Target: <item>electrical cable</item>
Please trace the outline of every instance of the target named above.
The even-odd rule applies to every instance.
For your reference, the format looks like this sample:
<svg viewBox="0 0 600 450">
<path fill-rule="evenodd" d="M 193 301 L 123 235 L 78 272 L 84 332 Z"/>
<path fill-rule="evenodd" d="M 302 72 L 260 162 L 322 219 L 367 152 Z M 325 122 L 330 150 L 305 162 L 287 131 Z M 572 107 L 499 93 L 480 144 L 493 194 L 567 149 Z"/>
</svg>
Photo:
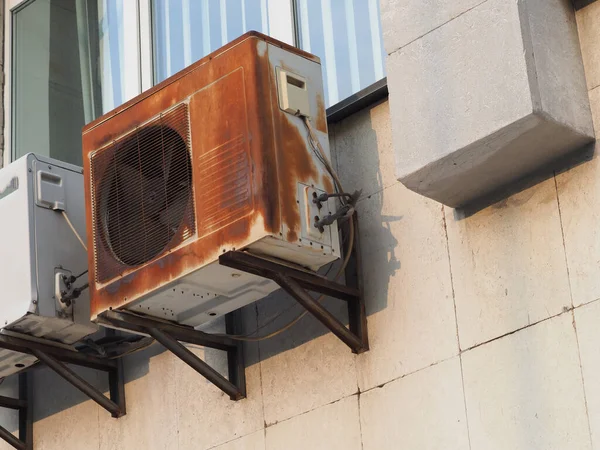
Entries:
<svg viewBox="0 0 600 450">
<path fill-rule="evenodd" d="M 76 280 L 80 278 L 88 273 L 88 269 L 85 270 L 85 271 L 80 274 L 76 276 L 74 276 L 74 280 Z"/>
<path fill-rule="evenodd" d="M 324 164 L 326 169 L 332 177 L 336 186 L 336 193 L 345 192 L 343 188 L 342 189 L 342 184 L 337 174 L 333 168 L 330 161 L 324 151 L 316 135 L 309 118 L 305 116 L 302 116 L 303 121 L 307 129 L 310 143 L 314 150 L 312 151 L 317 150 L 320 155 L 320 159 Z M 344 200 L 341 200 L 343 205 L 345 204 Z"/>
<path fill-rule="evenodd" d="M 309 140 L 315 154 L 325 167 L 334 180 L 337 196 L 343 204 L 346 205 L 344 191 L 341 182 L 325 153 L 320 143 L 316 137 L 309 118 L 305 116 L 301 116 L 309 134 Z M 256 342 L 268 339 L 280 334 L 289 329 L 301 320 L 308 312 L 306 309 L 298 316 L 285 325 L 266 335 L 253 337 L 252 335 L 273 322 L 283 314 L 291 309 L 290 307 L 250 333 L 242 335 L 217 334 L 218 336 L 231 338 L 231 339 L 250 342 Z M 345 256 L 342 264 L 333 280 L 337 282 L 346 269 L 351 254 L 353 250 L 355 235 L 354 222 L 351 218 L 349 221 L 349 241 Z M 315 300 L 319 303 L 326 297 L 323 293 Z"/>
<path fill-rule="evenodd" d="M 71 229 L 74 234 L 77 238 L 82 246 L 86 251 L 87 253 L 87 247 L 79 234 L 74 227 L 69 218 L 66 212 L 67 211 L 62 210 L 61 212 L 67 223 Z"/>
</svg>

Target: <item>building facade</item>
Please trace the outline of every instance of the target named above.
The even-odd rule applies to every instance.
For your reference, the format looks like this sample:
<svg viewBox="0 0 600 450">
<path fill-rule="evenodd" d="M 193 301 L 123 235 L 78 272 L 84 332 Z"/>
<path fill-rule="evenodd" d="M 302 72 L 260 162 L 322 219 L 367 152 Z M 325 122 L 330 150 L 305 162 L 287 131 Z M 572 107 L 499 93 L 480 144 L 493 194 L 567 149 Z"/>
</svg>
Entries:
<svg viewBox="0 0 600 450">
<path fill-rule="evenodd" d="M 533 0 L 377 1 L 289 1 L 102 0 L 94 1 L 4 1 L 4 162 L 32 150 L 74 162 L 81 157 L 77 128 L 247 30 L 255 27 L 321 55 L 324 61 L 331 149 L 343 184 L 364 191 L 357 207 L 371 351 L 357 356 L 309 315 L 288 332 L 272 339 L 245 345 L 248 398 L 235 402 L 158 345 L 125 358 L 127 415 L 117 420 L 45 368 L 33 370 L 35 449 L 428 449 L 461 450 L 600 449 L 600 386 L 596 373 L 600 368 L 600 231 L 600 164 L 594 142 L 575 153 L 572 158 L 506 186 L 504 190 L 475 208 L 452 208 L 407 189 L 398 179 L 399 146 L 405 134 L 402 111 L 411 92 L 410 79 L 398 75 L 423 52 L 442 52 L 475 42 L 487 29 L 477 29 L 480 18 L 493 16 L 508 4 L 535 6 Z M 563 6 L 576 31 L 595 128 L 600 130 L 600 1 L 551 1 Z M 243 310 L 246 331 L 253 331 L 294 302 L 277 292 Z M 477 79 L 460 76 L 461 70 L 436 71 L 424 65 L 412 69 L 429 93 L 439 82 L 459 93 Z M 227 364 L 218 351 L 189 347 L 224 374 Z M 373 93 L 372 83 L 381 83 L 387 58 L 389 99 Z M 107 390 L 103 373 L 80 371 L 90 382 Z M 262 330 L 265 334 L 291 319 L 299 310 L 294 309 Z M 2 395 L 14 395 L 16 379 L 7 378 L 0 388 Z M 448 95 L 444 105 L 426 104 L 424 110 L 465 104 Z M 344 305 L 332 299 L 324 303 L 340 317 L 344 317 Z M 6 412 L 1 418 L 16 429 L 16 416 Z M 223 324 L 216 322 L 209 331 L 221 331 Z M 51 38 L 45 40 L 30 34 L 35 31 Z M 40 126 L 32 134 L 31 122 Z"/>
</svg>

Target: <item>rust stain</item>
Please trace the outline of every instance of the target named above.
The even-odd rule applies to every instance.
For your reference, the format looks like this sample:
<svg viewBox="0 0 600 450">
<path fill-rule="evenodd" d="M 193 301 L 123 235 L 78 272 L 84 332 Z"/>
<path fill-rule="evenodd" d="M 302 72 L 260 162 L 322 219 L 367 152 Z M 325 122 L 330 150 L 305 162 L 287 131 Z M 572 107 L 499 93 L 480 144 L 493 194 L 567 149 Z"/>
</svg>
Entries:
<svg viewBox="0 0 600 450">
<path fill-rule="evenodd" d="M 297 194 L 298 182 L 308 183 L 312 180 L 316 181 L 318 173 L 314 162 L 308 149 L 306 138 L 301 135 L 298 128 L 293 121 L 301 125 L 301 119 L 282 112 L 280 127 L 282 138 L 282 145 L 278 154 L 278 161 L 281 199 L 282 222 L 288 227 L 288 240 L 294 241 L 301 229 L 299 208 L 297 202 Z"/>
<path fill-rule="evenodd" d="M 192 146 L 195 151 L 194 169 L 196 176 L 194 180 L 196 199 L 199 215 L 199 236 L 201 237 L 231 222 L 253 212 L 255 202 L 253 196 L 253 184 L 250 162 L 249 132 L 247 116 L 248 106 L 246 99 L 244 79 L 245 75 L 243 66 L 216 81 L 208 87 L 197 92 L 190 98 L 190 120 L 192 124 Z"/>
<path fill-rule="evenodd" d="M 266 43 L 259 44 L 256 48 L 256 62 L 253 67 L 255 88 L 247 91 L 248 95 L 247 99 L 248 103 L 257 105 L 257 114 L 248 115 L 250 128 L 260 130 L 260 132 L 249 135 L 253 145 L 252 162 L 252 168 L 257 195 L 263 199 L 261 213 L 267 230 L 273 234 L 279 234 L 281 227 L 281 214 L 279 194 L 279 181 L 276 168 L 277 154 L 277 143 L 275 134 L 273 117 L 280 112 L 274 77 L 270 63 Z M 259 46 L 263 46 L 263 51 L 259 51 Z"/>
<path fill-rule="evenodd" d="M 325 192 L 330 193 L 334 193 L 334 187 L 333 182 L 331 176 L 326 173 L 324 173 L 322 177 L 322 182 Z"/>
<path fill-rule="evenodd" d="M 320 131 L 327 133 L 328 131 L 327 121 L 326 114 L 326 110 L 322 96 L 319 94 L 317 94 L 317 115 L 315 123 L 316 128 Z"/>
</svg>

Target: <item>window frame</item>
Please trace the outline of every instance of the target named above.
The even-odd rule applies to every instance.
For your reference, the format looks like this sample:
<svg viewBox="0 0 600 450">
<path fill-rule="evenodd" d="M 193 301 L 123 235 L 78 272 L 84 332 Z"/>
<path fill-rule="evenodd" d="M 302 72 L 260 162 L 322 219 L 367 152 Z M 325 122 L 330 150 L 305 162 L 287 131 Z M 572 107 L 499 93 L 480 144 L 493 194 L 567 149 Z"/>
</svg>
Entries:
<svg viewBox="0 0 600 450">
<path fill-rule="evenodd" d="M 13 112 L 12 103 L 13 93 L 12 76 L 13 66 L 12 62 L 13 44 L 13 28 L 12 26 L 14 13 L 25 7 L 34 0 L 5 0 L 4 31 L 5 35 L 4 44 L 4 75 L 5 79 L 3 96 L 4 110 L 4 128 L 3 167 L 11 163 L 14 159 L 14 155 L 12 142 L 13 130 L 13 122 L 12 118 Z"/>
<path fill-rule="evenodd" d="M 274 38 L 291 45 L 297 47 L 299 43 L 297 31 L 296 32 L 297 25 L 295 11 L 296 0 L 263 0 L 268 11 L 268 19 L 269 35 Z M 153 9 L 152 4 L 154 0 L 138 0 L 145 3 L 144 7 L 148 8 L 148 21 L 139 23 L 143 33 L 149 37 L 150 41 L 149 46 L 144 43 L 143 51 L 150 51 L 148 58 L 152 60 L 154 58 L 156 50 L 153 39 L 154 25 L 152 14 Z M 154 59 L 150 66 L 152 82 L 157 85 L 157 68 L 154 64 Z M 244 11 L 246 0 L 241 0 L 242 4 L 242 11 Z M 223 9 L 223 0 L 209 0 L 212 1 L 219 1 Z M 186 0 L 189 1 L 199 1 L 197 0 Z M 149 27 L 147 30 L 142 27 Z M 251 31 L 248 29 L 243 32 Z"/>
<path fill-rule="evenodd" d="M 6 166 L 15 159 L 15 149 L 13 145 L 14 130 L 13 125 L 13 102 L 14 92 L 12 80 L 13 76 L 13 52 L 14 44 L 13 25 L 15 13 L 37 0 L 6 0 L 5 5 L 4 29 L 5 35 L 4 44 L 5 66 L 4 64 L 5 80 L 3 97 L 4 103 L 4 147 L 2 164 Z M 153 33 L 152 0 L 127 0 L 136 2 L 138 25 L 137 44 L 138 48 L 137 69 L 140 75 L 140 93 L 148 90 L 156 84 L 155 57 L 154 52 Z M 269 26 L 273 37 L 295 46 L 300 47 L 300 12 L 297 0 L 268 0 L 269 14 Z M 347 109 L 355 111 L 357 104 L 364 103 L 356 99 L 371 99 L 371 92 L 375 87 L 378 99 L 387 94 L 387 84 L 385 76 L 368 87 L 346 99 L 337 102 L 328 108 L 337 117 Z"/>
<path fill-rule="evenodd" d="M 2 166 L 6 166 L 16 159 L 16 149 L 14 145 L 14 125 L 13 116 L 15 103 L 14 98 L 13 71 L 14 38 L 13 27 L 15 14 L 38 0 L 6 0 L 5 7 L 4 28 L 5 32 L 4 47 L 5 63 L 4 67 L 5 81 L 3 97 L 4 103 L 4 142 Z M 153 59 L 151 37 L 151 15 L 150 0 L 128 0 L 128 8 L 134 8 L 138 23 L 136 42 L 133 43 L 137 49 L 137 57 L 132 61 L 126 58 L 124 72 L 130 73 L 139 72 L 139 81 L 131 79 L 127 82 L 137 82 L 140 89 L 138 94 L 153 86 L 152 71 Z M 128 70 L 127 68 L 131 62 L 135 70 Z"/>
</svg>

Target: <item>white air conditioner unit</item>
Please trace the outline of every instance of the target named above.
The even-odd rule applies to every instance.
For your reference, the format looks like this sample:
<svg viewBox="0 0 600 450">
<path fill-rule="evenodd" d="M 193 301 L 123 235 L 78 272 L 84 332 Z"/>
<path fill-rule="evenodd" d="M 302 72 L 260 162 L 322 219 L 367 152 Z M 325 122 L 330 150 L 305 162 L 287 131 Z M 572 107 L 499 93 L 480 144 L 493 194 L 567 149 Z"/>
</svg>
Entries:
<svg viewBox="0 0 600 450">
<path fill-rule="evenodd" d="M 90 322 L 90 307 L 88 293 L 84 290 L 78 298 L 71 300 L 71 292 L 87 282 L 87 253 L 69 224 L 85 239 L 85 209 L 82 168 L 32 154 L 28 154 L 0 170 L 0 325 L 3 334 L 10 334 L 29 339 L 43 339 L 45 343 L 60 345 L 70 345 L 97 331 L 97 326 Z M 38 360 L 33 356 L 2 349 L 0 353 L 0 378 L 12 374 L 32 365 Z M 71 277 L 78 277 L 74 282 Z"/>
</svg>

